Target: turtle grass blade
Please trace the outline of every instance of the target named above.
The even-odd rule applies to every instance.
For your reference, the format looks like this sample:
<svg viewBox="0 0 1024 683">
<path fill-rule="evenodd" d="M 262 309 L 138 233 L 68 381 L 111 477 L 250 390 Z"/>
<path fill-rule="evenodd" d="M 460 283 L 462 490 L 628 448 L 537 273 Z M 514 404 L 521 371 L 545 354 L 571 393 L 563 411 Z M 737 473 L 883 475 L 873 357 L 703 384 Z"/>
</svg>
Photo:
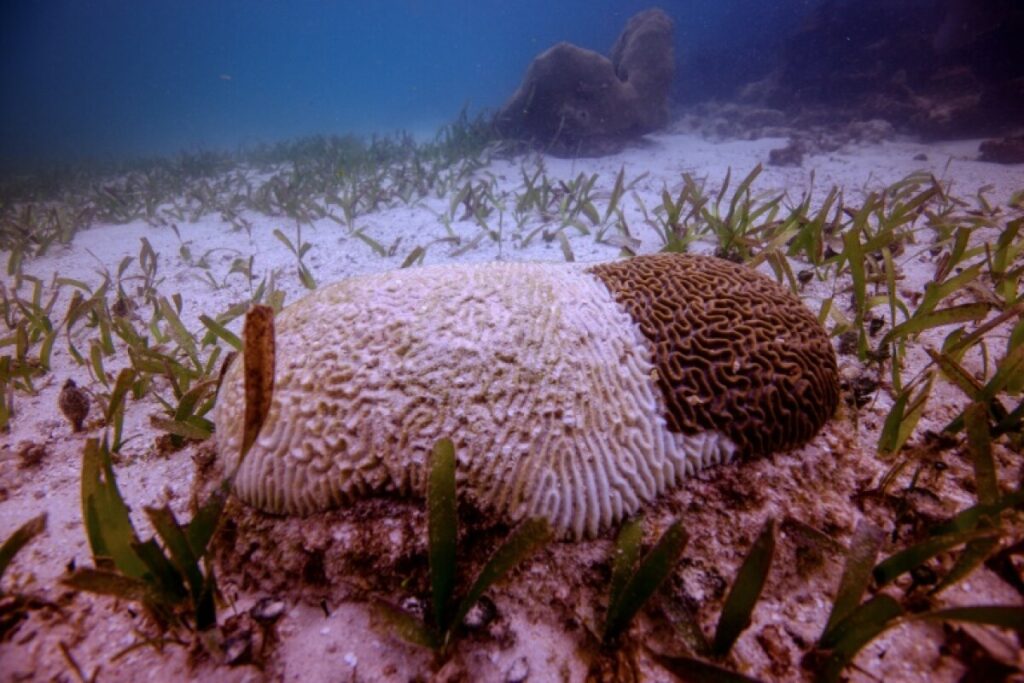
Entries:
<svg viewBox="0 0 1024 683">
<path fill-rule="evenodd" d="M 87 534 L 94 558 L 109 557 L 121 572 L 131 578 L 142 578 L 147 572 L 147 566 L 132 548 L 139 540 L 129 516 L 129 511 L 118 489 L 107 444 L 96 439 L 89 439 L 86 443 L 83 459 L 81 482 L 81 497 Z"/>
<path fill-rule="evenodd" d="M 996 552 L 1000 547 L 1000 539 L 996 537 L 989 537 L 968 542 L 952 568 L 930 592 L 936 594 L 955 584 L 964 578 Z"/>
<path fill-rule="evenodd" d="M 857 526 L 847 552 L 844 570 L 830 616 L 821 636 L 821 640 L 828 639 L 835 627 L 845 619 L 858 606 L 871 579 L 871 574 L 879 550 L 884 540 L 884 535 L 881 530 L 863 519 Z"/>
<path fill-rule="evenodd" d="M 532 518 L 524 521 L 509 535 L 484 566 L 471 587 L 461 601 L 447 630 L 446 639 L 450 639 L 471 608 L 489 588 L 522 561 L 551 539 L 552 533 L 548 521 L 541 518 Z"/>
<path fill-rule="evenodd" d="M 185 532 L 173 513 L 168 507 L 157 508 L 147 507 L 145 511 L 156 531 L 170 555 L 170 561 L 177 573 L 187 581 L 194 603 L 197 607 L 204 588 L 204 578 Z"/>
<path fill-rule="evenodd" d="M 159 301 L 159 308 L 165 319 L 167 320 L 170 333 L 182 350 L 184 350 L 195 367 L 201 367 L 194 339 L 178 315 L 174 305 L 164 296 Z"/>
<path fill-rule="evenodd" d="M 1024 635 L 1024 606 L 996 606 L 963 606 L 941 609 L 914 615 L 913 619 L 967 622 L 993 626 L 1013 630 Z"/>
<path fill-rule="evenodd" d="M 982 264 L 978 263 L 965 269 L 954 277 L 938 283 L 933 282 L 925 284 L 924 295 L 921 303 L 916 312 L 917 315 L 923 315 L 933 311 L 942 300 L 954 293 L 961 290 L 966 285 L 978 278 L 981 273 Z"/>
<path fill-rule="evenodd" d="M 226 503 L 229 489 L 229 484 L 226 480 L 210 497 L 197 512 L 185 528 L 185 533 L 192 551 L 197 558 L 204 557 L 210 540 L 213 536 Z"/>
<path fill-rule="evenodd" d="M 419 620 L 403 611 L 384 601 L 378 599 L 371 602 L 374 614 L 389 625 L 400 638 L 408 643 L 433 650 L 437 650 L 439 646 L 438 640 L 430 630 Z"/>
<path fill-rule="evenodd" d="M 195 614 L 195 625 L 198 630 L 203 631 L 216 626 L 216 604 L 215 599 L 217 592 L 217 584 L 213 568 L 208 561 L 206 567 L 206 579 L 203 584 L 203 588 L 194 606 Z"/>
<path fill-rule="evenodd" d="M 1015 418 L 1011 418 L 996 398 L 997 394 L 1018 383 L 1024 381 L 1024 345 L 1015 348 L 1000 360 L 995 373 L 976 396 L 972 397 L 978 402 L 986 404 L 997 423 L 997 433 L 1001 434 L 1005 431 L 1007 426 L 1012 426 L 1015 419 L 1019 419 L 1018 410 L 1014 411 Z M 964 428 L 965 424 L 963 412 L 942 429 L 947 433 L 957 433 Z"/>
<path fill-rule="evenodd" d="M 308 267 L 300 263 L 297 267 L 298 276 L 303 286 L 310 290 L 315 290 L 317 286 L 316 280 L 315 279 Z"/>
<path fill-rule="evenodd" d="M 893 406 L 885 420 L 878 444 L 879 453 L 885 455 L 891 455 L 899 452 L 913 433 L 923 413 L 929 399 L 934 380 L 935 373 L 928 373 L 921 387 L 917 392 L 912 394 L 912 387 L 906 387 L 897 396 Z"/>
<path fill-rule="evenodd" d="M 179 402 L 174 414 L 174 419 L 180 421 L 187 421 L 191 418 L 201 416 L 206 399 L 217 390 L 218 379 L 214 377 L 202 381 L 194 385 L 180 397 Z M 197 406 L 201 406 L 198 415 L 196 410 Z"/>
<path fill-rule="evenodd" d="M 164 602 L 170 604 L 176 604 L 188 598 L 184 578 L 154 539 L 150 538 L 145 541 L 133 544 L 133 549 L 149 569 L 149 573 L 140 578 L 152 587 L 156 593 L 162 596 Z"/>
<path fill-rule="evenodd" d="M 563 231 L 558 231 L 558 238 L 565 262 L 575 262 L 575 257 L 568 239 Z"/>
<path fill-rule="evenodd" d="M 836 625 L 828 639 L 822 639 L 818 647 L 830 653 L 823 664 L 819 680 L 826 682 L 838 681 L 842 671 L 853 659 L 860 650 L 890 626 L 892 622 L 903 614 L 902 607 L 890 596 L 882 594 L 876 596 L 857 608 L 845 619 Z"/>
<path fill-rule="evenodd" d="M 985 317 L 991 307 L 986 303 L 970 303 L 957 305 L 931 312 L 918 314 L 892 328 L 883 338 L 879 346 L 883 347 L 892 341 L 925 331 L 932 328 L 952 324 L 977 321 Z"/>
<path fill-rule="evenodd" d="M 294 254 L 299 254 L 295 246 L 287 236 L 279 229 L 273 229 L 273 235 L 279 240 Z"/>
<path fill-rule="evenodd" d="M 124 400 L 134 381 L 136 374 L 134 368 L 124 368 L 119 372 L 107 406 L 105 418 L 108 422 L 112 422 L 117 413 L 123 406 Z"/>
<path fill-rule="evenodd" d="M 621 590 L 619 600 L 610 605 L 606 616 L 602 640 L 607 643 L 615 639 L 625 628 L 639 610 L 668 576 L 677 562 L 688 540 L 688 536 L 682 526 L 681 522 L 677 520 L 666 530 L 652 550 L 642 559 L 636 571 Z"/>
<path fill-rule="evenodd" d="M 168 419 L 155 416 L 149 420 L 152 426 L 175 436 L 200 441 L 206 440 L 212 436 L 212 429 L 209 423 L 202 418 L 187 418 L 183 420 Z"/>
<path fill-rule="evenodd" d="M 625 190 L 624 177 L 625 170 L 623 165 L 618 173 L 610 196 L 608 205 L 605 212 L 604 221 L 607 221 L 615 211 L 618 204 Z"/>
<path fill-rule="evenodd" d="M 661 595 L 660 607 L 663 614 L 675 629 L 674 633 L 689 653 L 703 657 L 710 656 L 710 646 L 693 610 L 681 599 L 670 592 L 666 592 Z"/>
<path fill-rule="evenodd" d="M 166 596 L 160 594 L 155 585 L 146 581 L 125 576 L 118 572 L 100 569 L 78 568 L 72 573 L 61 578 L 60 582 L 68 587 L 97 594 L 140 603 L 151 613 L 162 629 L 175 621 L 175 617 L 172 604 L 167 601 Z"/>
<path fill-rule="evenodd" d="M 353 232 L 352 235 L 365 243 L 380 257 L 388 257 L 388 250 L 382 244 L 365 234 L 364 229 L 360 229 Z"/>
<path fill-rule="evenodd" d="M 865 309 L 867 296 L 866 289 L 866 276 L 862 246 L 859 240 L 858 230 L 854 228 L 843 234 L 844 249 L 842 255 L 848 260 L 853 286 L 853 291 L 857 320 L 862 320 Z"/>
<path fill-rule="evenodd" d="M 223 325 L 209 316 L 204 314 L 199 316 L 200 321 L 217 337 L 222 339 L 237 351 L 242 351 L 243 347 L 240 339 Z"/>
<path fill-rule="evenodd" d="M 617 537 L 615 546 L 609 594 L 609 610 L 618 603 L 624 588 L 636 564 L 643 535 L 642 523 L 637 519 L 633 519 L 623 524 Z"/>
<path fill-rule="evenodd" d="M 46 529 L 47 519 L 47 513 L 43 512 L 24 523 L 9 536 L 0 547 L 0 578 L 1 580 L 7 568 L 18 552 L 34 538 Z"/>
<path fill-rule="evenodd" d="M 145 603 L 154 602 L 155 597 L 151 585 L 140 579 L 128 577 L 120 573 L 106 570 L 86 568 L 78 568 L 71 574 L 62 578 L 61 583 L 77 589 L 99 594 Z"/>
<path fill-rule="evenodd" d="M 769 518 L 741 566 L 725 601 L 712 645 L 712 652 L 719 657 L 726 656 L 742 632 L 749 626 L 752 612 L 760 596 L 770 569 L 774 553 L 775 541 L 775 520 Z"/>
<path fill-rule="evenodd" d="M 747 194 L 752 183 L 763 170 L 762 164 L 758 163 L 740 183 L 734 193 L 731 201 L 728 215 L 726 219 L 726 223 L 731 223 L 741 199 Z"/>
<path fill-rule="evenodd" d="M 757 679 L 751 678 L 712 663 L 695 658 L 682 656 L 671 656 L 651 652 L 652 657 L 660 666 L 680 679 L 689 683 L 757 683 Z"/>
<path fill-rule="evenodd" d="M 962 510 L 949 520 L 933 527 L 930 531 L 933 537 L 959 532 L 966 532 L 976 529 L 983 520 L 993 519 L 1008 508 L 1024 506 L 1024 489 L 1003 495 L 997 503 L 990 505 L 978 504 Z"/>
<path fill-rule="evenodd" d="M 407 256 L 399 268 L 403 269 L 408 268 L 414 265 L 422 262 L 426 254 L 426 250 L 423 246 L 417 245 Z"/>
<path fill-rule="evenodd" d="M 457 529 L 457 509 L 455 475 L 456 458 L 452 440 L 445 438 L 435 444 L 431 458 L 427 493 L 429 566 L 434 624 L 439 631 L 445 631 L 449 624 L 448 620 L 455 580 Z"/>
<path fill-rule="evenodd" d="M 873 571 L 873 576 L 876 582 L 880 587 L 886 585 L 905 573 L 914 569 L 940 553 L 973 540 L 992 536 L 995 532 L 985 529 L 950 533 L 929 538 L 891 556 L 876 566 Z"/>
<path fill-rule="evenodd" d="M 1000 436 L 1004 434 L 1009 434 L 1019 438 L 1024 430 L 1024 400 L 1022 400 L 1015 409 L 997 423 L 992 431 L 994 436 Z"/>
<path fill-rule="evenodd" d="M 1024 378 L 1024 344 L 1008 352 L 998 364 L 996 371 L 983 390 L 979 400 L 985 402 L 991 401 L 999 393 L 1005 390 L 1010 386 L 1020 383 Z"/>
<path fill-rule="evenodd" d="M 938 352 L 928 347 L 926 350 L 933 362 L 941 369 L 943 376 L 956 386 L 971 400 L 976 400 L 983 390 L 983 385 L 961 365 L 948 354 Z"/>
<path fill-rule="evenodd" d="M 727 172 L 715 201 L 716 213 L 727 191 L 731 181 L 731 166 L 727 168 Z"/>
<path fill-rule="evenodd" d="M 999 499 L 999 492 L 995 465 L 992 453 L 992 448 L 988 417 L 988 407 L 982 403 L 972 403 L 965 411 L 965 422 L 969 450 L 974 468 L 974 476 L 978 502 L 982 504 L 993 504 Z"/>
<path fill-rule="evenodd" d="M 96 379 L 106 385 L 108 385 L 108 380 L 102 359 L 102 350 L 99 344 L 94 341 L 91 345 L 90 352 L 90 357 L 91 369 Z"/>
</svg>

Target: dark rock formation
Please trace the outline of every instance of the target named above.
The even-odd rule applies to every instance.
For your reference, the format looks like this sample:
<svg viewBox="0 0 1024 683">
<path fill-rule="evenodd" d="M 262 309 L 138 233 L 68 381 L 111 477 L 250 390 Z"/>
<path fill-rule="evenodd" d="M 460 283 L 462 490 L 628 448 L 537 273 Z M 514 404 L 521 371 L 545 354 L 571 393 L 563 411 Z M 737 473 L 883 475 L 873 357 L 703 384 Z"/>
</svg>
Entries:
<svg viewBox="0 0 1024 683">
<path fill-rule="evenodd" d="M 694 134 L 715 140 L 788 138 L 787 146 L 769 150 L 768 164 L 776 166 L 801 165 L 804 158 L 813 155 L 830 154 L 853 146 L 878 144 L 896 137 L 896 130 L 889 122 L 879 119 L 859 120 L 824 107 L 802 109 L 797 113 L 785 114 L 782 110 L 760 108 L 731 102 L 708 102 L 675 111 L 672 130 Z"/>
<path fill-rule="evenodd" d="M 981 143 L 979 148 L 980 154 L 980 160 L 990 162 L 1004 164 L 1024 164 L 1024 136 L 1013 136 L 1000 139 L 987 140 Z"/>
<path fill-rule="evenodd" d="M 599 155 L 618 150 L 623 143 L 664 126 L 668 119 L 668 95 L 674 72 L 674 57 L 671 19 L 660 9 L 650 9 L 633 16 L 612 48 L 610 58 L 568 43 L 559 43 L 536 57 L 528 68 L 521 85 L 497 115 L 498 128 L 506 136 L 535 144 L 554 154 L 571 155 Z"/>
<path fill-rule="evenodd" d="M 770 150 L 769 155 L 768 164 L 772 166 L 784 166 L 797 167 L 802 166 L 804 153 L 801 145 L 797 140 L 791 139 L 787 146 Z"/>
<path fill-rule="evenodd" d="M 943 138 L 1005 134 L 1024 122 L 1024 21 L 1024 4 L 1016 0 L 907 0 L 897 3 L 886 0 L 837 0 L 822 3 L 782 45 L 779 67 L 768 77 L 746 87 L 741 94 L 748 102 L 786 110 L 793 121 L 823 107 L 835 121 L 877 118 L 887 120 L 900 129 L 933 138 Z"/>
<path fill-rule="evenodd" d="M 668 119 L 668 94 L 674 75 L 673 22 L 661 9 L 650 9 L 633 16 L 611 49 L 611 62 L 619 80 L 632 86 L 642 102 L 636 113 L 643 123 L 653 129 L 665 125 Z"/>
</svg>

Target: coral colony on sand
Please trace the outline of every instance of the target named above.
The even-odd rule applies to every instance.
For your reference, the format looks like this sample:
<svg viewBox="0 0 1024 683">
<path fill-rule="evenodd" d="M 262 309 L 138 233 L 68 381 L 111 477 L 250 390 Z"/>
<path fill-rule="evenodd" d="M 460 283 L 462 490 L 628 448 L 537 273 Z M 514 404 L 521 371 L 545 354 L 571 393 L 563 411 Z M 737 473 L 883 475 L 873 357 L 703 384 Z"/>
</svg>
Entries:
<svg viewBox="0 0 1024 683">
<path fill-rule="evenodd" d="M 321 289 L 285 309 L 276 320 L 277 359 L 273 398 L 265 424 L 234 478 L 235 492 L 245 501 L 270 512 L 303 515 L 336 507 L 353 498 L 382 490 L 423 492 L 426 458 L 437 439 L 451 435 L 458 445 L 460 472 L 472 501 L 511 522 L 526 517 L 545 517 L 558 532 L 576 538 L 593 535 L 624 518 L 699 469 L 744 454 L 762 454 L 799 445 L 812 437 L 834 411 L 839 397 L 836 361 L 828 336 L 813 315 L 790 292 L 749 268 L 711 257 L 664 254 L 582 268 L 566 264 L 504 263 L 438 266 L 352 278 Z M 225 377 L 216 409 L 220 454 L 232 472 L 240 454 L 245 400 L 241 362 L 236 361 Z"/>
<path fill-rule="evenodd" d="M 777 72 L 747 90 L 745 103 L 710 103 L 694 122 L 706 137 L 679 133 L 686 119 L 629 149 L 636 138 L 667 126 L 674 66 L 672 18 L 656 8 L 631 17 L 607 56 L 562 42 L 538 54 L 497 116 L 460 117 L 425 144 L 407 135 L 372 139 L 318 137 L 227 154 L 201 153 L 112 172 L 0 179 L 0 240 L 11 282 L 0 285 L 0 431 L 8 433 L 0 468 L 0 670 L 16 679 L 96 678 L 101 667 L 122 679 L 336 679 L 341 658 L 354 680 L 506 680 L 662 680 L 656 664 L 686 680 L 839 680 L 848 669 L 881 680 L 997 678 L 1021 669 L 1022 445 L 1024 441 L 1024 192 L 1016 175 L 980 162 L 1021 163 L 1024 136 L 1003 124 L 1019 119 L 1019 59 L 982 73 L 976 48 L 1018 42 L 1024 11 L 1003 0 L 928 0 L 949 10 L 932 46 L 915 18 L 918 4 L 859 0 L 822 5 L 783 50 Z M 997 135 L 968 160 L 952 147 L 892 139 L 897 130 L 944 136 L 976 129 L 986 120 Z M 373 633 L 381 626 L 434 654 L 400 648 Z M 745 465 L 695 477 L 699 469 L 749 456 Z M 882 42 L 863 24 L 896 26 Z M 748 162 L 755 167 L 736 185 L 732 169 Z M 67 461 L 78 456 L 81 477 L 67 477 Z M 567 263 L 529 262 L 560 251 Z M 579 159 L 616 150 L 614 161 Z M 767 192 L 751 189 L 764 172 Z M 310 292 L 285 308 L 285 296 Z"/>
</svg>

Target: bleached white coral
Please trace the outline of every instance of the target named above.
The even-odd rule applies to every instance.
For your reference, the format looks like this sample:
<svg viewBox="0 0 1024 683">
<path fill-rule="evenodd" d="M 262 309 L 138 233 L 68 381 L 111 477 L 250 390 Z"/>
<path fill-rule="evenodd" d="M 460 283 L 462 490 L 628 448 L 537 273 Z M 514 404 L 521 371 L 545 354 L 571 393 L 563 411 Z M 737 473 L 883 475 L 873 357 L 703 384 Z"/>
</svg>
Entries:
<svg viewBox="0 0 1024 683">
<path fill-rule="evenodd" d="M 652 354 L 639 327 L 599 279 L 569 264 L 500 264 L 439 266 L 352 278 L 321 289 L 284 310 L 276 319 L 277 363 L 273 401 L 263 429 L 236 475 L 235 492 L 245 501 L 272 513 L 307 514 L 341 505 L 352 498 L 383 490 L 423 493 L 426 459 L 436 439 L 448 436 L 456 443 L 461 493 L 511 522 L 527 516 L 544 516 L 565 536 L 589 536 L 627 515 L 702 466 L 730 459 L 736 450 L 731 440 L 712 431 L 684 434 L 668 430 Z M 224 379 L 216 415 L 220 455 L 230 465 L 238 462 L 244 402 L 241 362 L 235 363 Z"/>
</svg>

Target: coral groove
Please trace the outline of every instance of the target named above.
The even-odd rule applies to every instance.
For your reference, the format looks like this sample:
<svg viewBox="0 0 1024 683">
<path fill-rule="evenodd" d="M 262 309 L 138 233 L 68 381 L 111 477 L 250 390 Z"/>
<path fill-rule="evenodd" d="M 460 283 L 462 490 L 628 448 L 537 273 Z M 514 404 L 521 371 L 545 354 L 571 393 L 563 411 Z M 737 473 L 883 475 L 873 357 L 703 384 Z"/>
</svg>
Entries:
<svg viewBox="0 0 1024 683">
<path fill-rule="evenodd" d="M 659 386 L 669 411 L 670 429 L 686 434 L 710 431 L 724 434 L 746 454 L 759 455 L 795 447 L 809 440 L 833 414 L 838 402 L 838 375 L 835 354 L 825 330 L 800 301 L 785 289 L 748 268 L 716 258 L 674 254 L 664 254 L 599 265 L 588 270 L 603 281 L 636 322 L 653 349 Z"/>
</svg>

